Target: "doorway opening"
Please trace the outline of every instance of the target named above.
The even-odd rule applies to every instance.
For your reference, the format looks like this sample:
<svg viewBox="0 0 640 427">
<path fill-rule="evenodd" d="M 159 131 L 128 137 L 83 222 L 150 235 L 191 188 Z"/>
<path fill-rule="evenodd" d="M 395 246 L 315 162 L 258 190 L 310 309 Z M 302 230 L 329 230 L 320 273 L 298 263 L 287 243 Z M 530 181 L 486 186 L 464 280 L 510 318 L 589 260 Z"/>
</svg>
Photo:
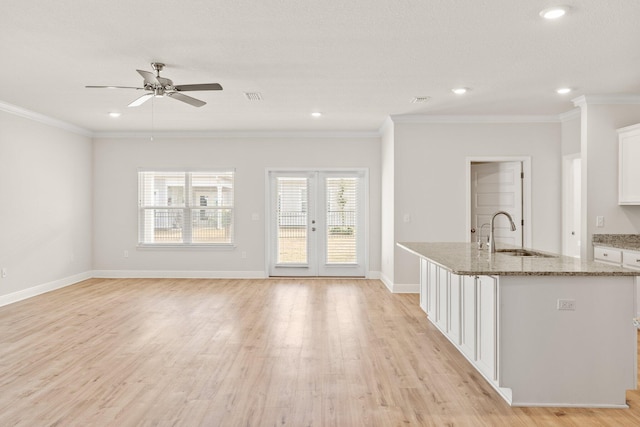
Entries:
<svg viewBox="0 0 640 427">
<path fill-rule="evenodd" d="M 531 241 L 531 227 L 530 220 L 531 216 L 530 157 L 500 157 L 494 158 L 476 157 L 467 159 L 467 238 L 469 242 L 481 241 L 486 242 L 488 238 L 490 225 L 493 214 L 499 211 L 508 212 L 512 217 L 516 225 L 516 231 L 511 231 L 508 219 L 503 215 L 496 217 L 494 236 L 497 243 L 526 247 Z"/>
</svg>

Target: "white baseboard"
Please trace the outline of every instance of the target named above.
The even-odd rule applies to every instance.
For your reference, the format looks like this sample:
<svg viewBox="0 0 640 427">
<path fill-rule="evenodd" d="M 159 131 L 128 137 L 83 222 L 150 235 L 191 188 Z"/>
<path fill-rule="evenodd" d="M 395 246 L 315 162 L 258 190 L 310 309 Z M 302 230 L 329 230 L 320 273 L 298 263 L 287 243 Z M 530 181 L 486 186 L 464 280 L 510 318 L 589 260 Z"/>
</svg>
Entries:
<svg viewBox="0 0 640 427">
<path fill-rule="evenodd" d="M 5 295 L 0 295 L 0 307 L 42 294 L 71 285 L 93 277 L 91 270 L 71 276 L 35 286 Z"/>
<path fill-rule="evenodd" d="M 393 287 L 393 292 L 396 293 L 419 293 L 419 284 L 394 284 Z"/>
<path fill-rule="evenodd" d="M 393 293 L 393 283 L 385 274 L 381 272 L 380 275 L 380 279 L 387 288 L 389 291 Z"/>
<path fill-rule="evenodd" d="M 214 279 L 222 278 L 227 279 L 238 279 L 267 278 L 265 271 L 179 271 L 171 270 L 167 271 L 149 270 L 93 270 L 93 277 L 98 278 L 191 278 Z"/>
<path fill-rule="evenodd" d="M 419 293 L 419 284 L 394 284 L 387 276 L 380 272 L 380 279 L 391 293 Z"/>
<path fill-rule="evenodd" d="M 369 271 L 367 275 L 366 276 L 367 279 L 376 280 L 381 280 L 382 273 L 379 271 Z"/>
</svg>

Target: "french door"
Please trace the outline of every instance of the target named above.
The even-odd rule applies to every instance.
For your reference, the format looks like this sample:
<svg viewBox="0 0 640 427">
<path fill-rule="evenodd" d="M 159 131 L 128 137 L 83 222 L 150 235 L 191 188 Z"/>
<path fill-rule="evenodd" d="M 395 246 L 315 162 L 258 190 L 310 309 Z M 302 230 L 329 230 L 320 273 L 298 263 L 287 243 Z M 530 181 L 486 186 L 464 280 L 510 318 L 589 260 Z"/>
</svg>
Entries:
<svg viewBox="0 0 640 427">
<path fill-rule="evenodd" d="M 365 197 L 366 173 L 362 171 L 270 171 L 269 176 L 269 276 L 365 276 Z"/>
</svg>

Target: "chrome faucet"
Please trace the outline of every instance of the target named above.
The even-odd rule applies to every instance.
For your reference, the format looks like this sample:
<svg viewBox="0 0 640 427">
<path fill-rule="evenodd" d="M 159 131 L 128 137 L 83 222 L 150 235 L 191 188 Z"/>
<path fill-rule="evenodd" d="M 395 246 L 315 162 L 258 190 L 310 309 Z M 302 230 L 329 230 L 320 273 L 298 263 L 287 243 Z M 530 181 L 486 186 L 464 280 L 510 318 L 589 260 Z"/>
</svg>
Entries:
<svg viewBox="0 0 640 427">
<path fill-rule="evenodd" d="M 489 249 L 490 253 L 495 253 L 496 251 L 494 236 L 494 223 L 496 216 L 501 214 L 506 215 L 510 222 L 511 231 L 516 231 L 516 226 L 511 216 L 508 212 L 504 211 L 497 211 L 492 217 L 490 226 L 489 245 Z"/>
</svg>

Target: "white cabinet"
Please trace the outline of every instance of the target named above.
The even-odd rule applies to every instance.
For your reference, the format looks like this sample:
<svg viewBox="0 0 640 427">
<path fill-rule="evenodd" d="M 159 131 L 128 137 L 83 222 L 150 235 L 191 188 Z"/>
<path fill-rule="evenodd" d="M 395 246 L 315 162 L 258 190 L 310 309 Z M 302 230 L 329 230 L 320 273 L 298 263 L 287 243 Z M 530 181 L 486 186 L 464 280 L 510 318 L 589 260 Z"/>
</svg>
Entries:
<svg viewBox="0 0 640 427">
<path fill-rule="evenodd" d="M 427 314 L 427 299 L 428 291 L 427 287 L 428 279 L 427 280 L 428 272 L 428 262 L 425 258 L 420 258 L 420 308 Z"/>
<path fill-rule="evenodd" d="M 498 317 L 498 278 L 489 276 L 464 276 L 453 274 L 447 269 L 425 259 L 421 259 L 420 290 L 421 294 L 420 305 L 425 307 L 430 321 L 438 327 L 447 337 L 476 367 L 488 379 L 497 383 L 498 377 L 498 355 L 497 351 Z"/>
<path fill-rule="evenodd" d="M 619 205 L 640 205 L 640 166 L 640 128 L 640 124 L 618 129 L 619 139 L 619 189 Z"/>
<path fill-rule="evenodd" d="M 461 323 L 460 346 L 460 350 L 466 355 L 469 360 L 476 361 L 476 333 L 477 299 L 476 280 L 475 276 L 459 276 L 461 287 Z"/>
<path fill-rule="evenodd" d="M 449 304 L 448 294 L 449 282 L 449 271 L 436 265 L 437 289 L 437 297 L 436 318 L 435 320 L 438 327 L 446 333 L 448 328 Z"/>
<path fill-rule="evenodd" d="M 438 266 L 435 264 L 427 261 L 427 299 L 426 303 L 427 307 L 427 314 L 430 320 L 432 320 L 435 324 L 435 320 L 437 315 L 437 304 L 438 300 L 437 295 Z"/>
<path fill-rule="evenodd" d="M 624 268 L 640 269 L 640 252 L 635 251 L 631 251 L 623 250 L 623 258 L 622 263 Z"/>
<path fill-rule="evenodd" d="M 618 249 L 596 246 L 594 249 L 594 260 L 601 262 L 619 265 L 622 261 L 622 250 Z"/>
<path fill-rule="evenodd" d="M 449 275 L 449 299 L 448 308 L 447 331 L 448 336 L 454 343 L 458 345 L 460 344 L 461 323 L 461 282 L 462 276 L 451 273 Z"/>
<path fill-rule="evenodd" d="M 497 381 L 497 278 L 486 276 L 479 276 L 476 278 L 477 296 L 477 353 L 476 365 L 490 380 Z"/>
</svg>

